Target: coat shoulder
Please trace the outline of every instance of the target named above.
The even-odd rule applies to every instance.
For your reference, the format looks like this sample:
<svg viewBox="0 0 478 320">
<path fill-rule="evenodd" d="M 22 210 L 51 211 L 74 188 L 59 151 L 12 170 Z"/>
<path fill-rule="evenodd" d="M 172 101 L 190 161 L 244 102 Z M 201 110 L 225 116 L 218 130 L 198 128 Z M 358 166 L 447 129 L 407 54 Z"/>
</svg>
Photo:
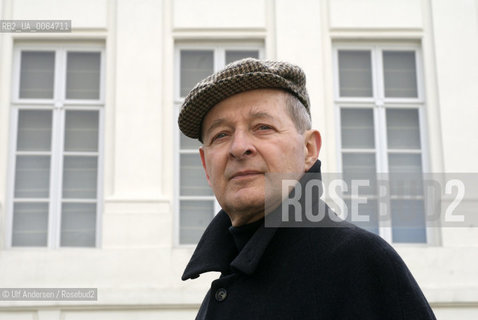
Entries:
<svg viewBox="0 0 478 320">
<path fill-rule="evenodd" d="M 327 229 L 316 228 L 308 231 L 311 254 L 315 257 L 317 272 L 325 273 L 327 278 L 333 278 L 334 285 L 338 287 L 337 298 L 341 292 L 347 292 L 351 299 L 343 302 L 351 304 L 351 310 L 358 310 L 358 314 L 365 311 L 361 308 L 366 306 L 368 310 L 373 310 L 373 314 L 393 314 L 390 319 L 435 319 L 430 307 L 420 288 L 405 263 L 392 246 L 379 236 L 348 223 L 344 223 Z"/>
<path fill-rule="evenodd" d="M 381 277 L 388 282 L 410 274 L 406 264 L 392 246 L 379 236 L 373 233 L 346 222 L 342 222 L 331 228 L 314 228 L 308 231 L 311 254 L 317 257 L 318 261 L 328 260 L 330 265 L 338 264 L 337 268 L 341 269 L 343 265 L 349 267 L 344 272 L 357 274 L 361 272 L 361 276 L 368 275 L 372 277 Z"/>
</svg>

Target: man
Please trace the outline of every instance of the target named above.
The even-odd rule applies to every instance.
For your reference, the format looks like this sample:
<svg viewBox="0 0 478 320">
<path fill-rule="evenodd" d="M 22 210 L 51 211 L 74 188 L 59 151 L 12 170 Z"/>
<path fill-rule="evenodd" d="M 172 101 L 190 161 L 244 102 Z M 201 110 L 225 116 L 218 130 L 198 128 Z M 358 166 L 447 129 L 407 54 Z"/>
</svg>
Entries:
<svg viewBox="0 0 478 320">
<path fill-rule="evenodd" d="M 305 84 L 305 75 L 300 68 L 289 63 L 245 59 L 229 65 L 223 70 L 198 83 L 185 99 L 178 121 L 181 131 L 186 135 L 201 141 L 200 155 L 207 179 L 222 209 L 206 229 L 183 275 L 182 280 L 197 278 L 203 272 L 216 271 L 221 273 L 220 278 L 214 281 L 201 306 L 196 319 L 436 319 L 416 282 L 396 252 L 381 238 L 345 222 L 331 218 L 332 212 L 325 206 L 327 214 L 315 229 L 280 225 L 282 196 L 277 195 L 274 186 L 266 184 L 271 175 L 282 174 L 298 179 L 303 186 L 310 175 L 320 175 L 320 163 L 318 159 L 321 143 L 319 131 L 311 129 L 309 100 Z M 315 196 L 311 210 L 316 210 L 323 203 Z M 301 214 L 306 213 L 305 199 L 301 198 Z M 272 216 L 272 227 L 264 221 Z M 293 192 L 299 192 L 298 185 Z"/>
</svg>

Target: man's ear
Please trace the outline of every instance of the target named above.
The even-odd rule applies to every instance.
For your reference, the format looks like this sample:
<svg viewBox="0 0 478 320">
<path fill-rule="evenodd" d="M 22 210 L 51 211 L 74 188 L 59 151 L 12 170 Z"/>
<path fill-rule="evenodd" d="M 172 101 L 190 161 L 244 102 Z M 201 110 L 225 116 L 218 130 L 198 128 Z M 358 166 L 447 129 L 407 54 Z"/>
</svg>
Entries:
<svg viewBox="0 0 478 320">
<path fill-rule="evenodd" d="M 305 132 L 304 135 L 305 140 L 304 143 L 305 166 L 306 171 L 310 169 L 318 158 L 321 147 L 321 136 L 319 131 L 313 129 Z"/>
<path fill-rule="evenodd" d="M 208 183 L 211 187 L 211 184 L 209 176 L 207 172 L 206 162 L 205 159 L 205 155 L 203 147 L 201 146 L 199 149 L 200 156 L 203 168 L 205 172 Z"/>
</svg>

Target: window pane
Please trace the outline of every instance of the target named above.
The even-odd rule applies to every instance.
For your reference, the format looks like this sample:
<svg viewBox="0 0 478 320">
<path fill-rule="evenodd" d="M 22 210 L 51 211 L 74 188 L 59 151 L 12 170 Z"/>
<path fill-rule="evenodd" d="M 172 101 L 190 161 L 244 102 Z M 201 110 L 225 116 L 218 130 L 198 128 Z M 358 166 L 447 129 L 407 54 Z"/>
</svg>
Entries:
<svg viewBox="0 0 478 320">
<path fill-rule="evenodd" d="M 66 111 L 65 120 L 65 151 L 86 152 L 94 152 L 98 151 L 98 145 L 99 111 Z"/>
<path fill-rule="evenodd" d="M 53 99 L 54 76 L 55 56 L 55 52 L 35 51 L 23 51 L 21 55 L 20 87 L 19 98 Z"/>
<path fill-rule="evenodd" d="M 373 175 L 376 173 L 375 158 L 375 153 L 343 153 L 343 172 L 351 173 L 356 174 L 361 174 L 367 176 Z"/>
<path fill-rule="evenodd" d="M 386 109 L 387 132 L 388 148 L 393 149 L 420 149 L 420 136 L 418 112 L 418 109 Z"/>
<path fill-rule="evenodd" d="M 376 234 L 379 234 L 378 214 L 377 215 L 378 210 L 377 201 L 375 200 L 367 199 L 367 203 L 356 203 L 355 206 L 357 206 L 358 212 L 353 213 L 354 208 L 352 208 L 352 202 L 349 198 L 348 200 L 344 200 L 347 206 L 348 210 L 346 220 L 360 227 Z M 368 219 L 368 222 L 364 221 L 358 221 L 358 219 Z M 360 199 L 361 202 L 365 199 Z"/>
<path fill-rule="evenodd" d="M 61 228 L 61 236 L 60 245 L 63 246 L 86 247 L 94 247 L 96 244 L 96 204 L 88 203 L 63 203 L 62 207 Z"/>
<path fill-rule="evenodd" d="M 52 119 L 52 112 L 47 110 L 20 110 L 18 114 L 18 126 L 17 149 L 19 151 L 50 151 L 51 147 Z"/>
<path fill-rule="evenodd" d="M 45 198 L 49 197 L 50 169 L 50 156 L 24 156 L 18 155 L 16 158 L 15 183 L 14 196 L 16 198 Z"/>
<path fill-rule="evenodd" d="M 422 200 L 406 200 L 402 199 L 400 200 L 391 200 L 392 224 L 392 241 L 400 243 L 426 243 L 426 226 L 424 210 L 424 205 Z"/>
<path fill-rule="evenodd" d="M 417 88 L 415 53 L 414 51 L 383 51 L 383 62 L 384 76 L 385 96 L 388 97 L 403 97 L 414 98 L 418 97 Z"/>
<path fill-rule="evenodd" d="M 256 50 L 227 50 L 226 53 L 226 59 L 225 63 L 228 64 L 232 62 L 246 58 L 254 58 L 258 59 L 259 57 L 259 52 Z"/>
<path fill-rule="evenodd" d="M 180 154 L 180 195 L 185 196 L 212 196 L 213 194 L 211 189 L 208 184 L 204 170 L 201 163 L 200 157 L 198 153 L 192 154 Z"/>
<path fill-rule="evenodd" d="M 390 191 L 391 195 L 400 195 L 413 196 L 422 195 L 423 191 L 421 158 L 421 154 L 389 154 L 388 161 L 389 161 Z"/>
<path fill-rule="evenodd" d="M 339 51 L 338 55 L 339 65 L 339 89 L 341 97 L 373 97 L 372 81 L 371 52 L 369 51 L 350 51 Z"/>
<path fill-rule="evenodd" d="M 48 219 L 48 203 L 15 203 L 13 211 L 13 221 L 12 242 L 12 246 L 47 246 Z"/>
<path fill-rule="evenodd" d="M 65 156 L 63 166 L 63 198 L 81 198 L 96 199 L 97 195 L 97 157 L 79 156 Z"/>
<path fill-rule="evenodd" d="M 180 244 L 196 244 L 199 240 L 204 231 L 214 216 L 214 203 L 212 200 L 202 201 L 196 201 L 182 200 L 180 203 Z"/>
<path fill-rule="evenodd" d="M 375 153 L 343 153 L 342 157 L 343 173 L 343 178 L 348 188 L 345 194 L 350 194 L 352 191 L 352 184 L 355 183 L 358 187 L 358 191 L 361 196 L 372 195 L 376 195 L 376 172 Z M 369 186 L 362 186 L 366 181 Z M 365 181 L 358 181 L 363 180 Z"/>
<path fill-rule="evenodd" d="M 202 144 L 196 139 L 192 139 L 188 137 L 181 133 L 180 134 L 180 148 L 183 149 L 189 149 L 198 150 L 199 148 Z"/>
<path fill-rule="evenodd" d="M 180 96 L 185 97 L 194 86 L 200 81 L 214 72 L 214 54 L 212 50 L 182 50 L 180 56 Z"/>
<path fill-rule="evenodd" d="M 390 154 L 388 159 L 389 163 L 389 169 L 390 173 L 397 173 L 401 174 L 406 173 L 419 174 L 420 176 L 422 172 L 421 161 L 421 154 Z"/>
<path fill-rule="evenodd" d="M 66 99 L 99 99 L 100 93 L 100 60 L 101 56 L 99 52 L 69 52 L 67 55 L 67 66 L 66 89 Z"/>
<path fill-rule="evenodd" d="M 342 144 L 342 148 L 375 148 L 374 137 L 374 126 L 373 109 L 341 109 L 341 126 Z"/>
</svg>

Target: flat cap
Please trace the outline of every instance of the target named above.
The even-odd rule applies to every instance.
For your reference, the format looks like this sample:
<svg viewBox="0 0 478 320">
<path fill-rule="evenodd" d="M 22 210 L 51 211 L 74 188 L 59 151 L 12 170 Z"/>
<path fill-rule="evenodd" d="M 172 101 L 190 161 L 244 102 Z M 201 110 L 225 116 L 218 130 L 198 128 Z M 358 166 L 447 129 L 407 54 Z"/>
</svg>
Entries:
<svg viewBox="0 0 478 320">
<path fill-rule="evenodd" d="M 222 70 L 209 76 L 197 84 L 188 94 L 182 106 L 178 119 L 179 129 L 187 136 L 194 139 L 201 139 L 201 125 L 205 116 L 210 109 L 223 100 L 235 94 L 254 89 L 273 88 L 282 89 L 289 92 L 298 98 L 310 114 L 309 103 L 309 99 L 306 87 L 306 79 L 305 74 L 301 68 L 297 66 L 286 62 L 261 60 L 251 58 L 247 58 L 232 63 L 228 65 Z"/>
</svg>

